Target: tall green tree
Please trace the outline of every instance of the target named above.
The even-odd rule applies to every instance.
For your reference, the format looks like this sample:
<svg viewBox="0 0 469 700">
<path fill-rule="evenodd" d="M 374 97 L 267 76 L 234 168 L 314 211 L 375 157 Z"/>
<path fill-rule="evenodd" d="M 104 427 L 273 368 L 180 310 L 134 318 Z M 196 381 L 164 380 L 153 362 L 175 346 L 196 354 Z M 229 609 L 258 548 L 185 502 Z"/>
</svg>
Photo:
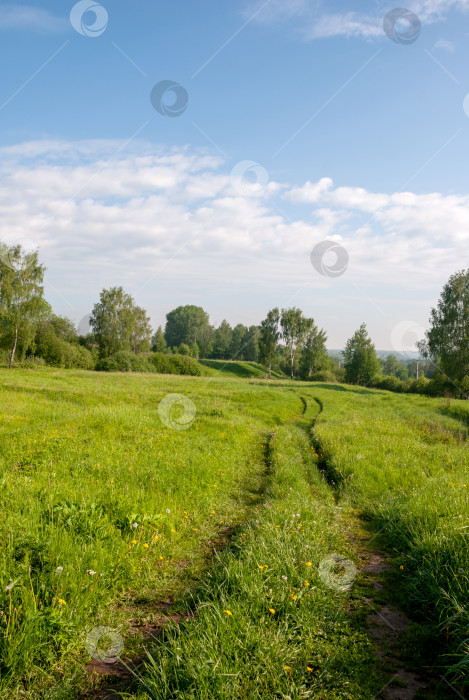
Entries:
<svg viewBox="0 0 469 700">
<path fill-rule="evenodd" d="M 395 355 L 389 354 L 384 361 L 382 367 L 383 373 L 387 376 L 393 376 L 397 377 L 402 380 L 407 379 L 409 375 L 408 368 L 403 362 L 399 361 Z"/>
<path fill-rule="evenodd" d="M 165 338 L 164 333 L 161 326 L 159 326 L 156 332 L 152 338 L 152 350 L 155 352 L 159 352 L 163 353 L 167 351 L 167 344 Z"/>
<path fill-rule="evenodd" d="M 314 324 L 313 320 L 305 317 L 300 309 L 293 307 L 281 310 L 280 324 L 282 331 L 282 338 L 285 344 L 285 350 L 289 361 L 291 378 L 294 379 L 295 362 L 310 330 Z"/>
<path fill-rule="evenodd" d="M 237 324 L 233 329 L 232 334 L 232 338 L 229 353 L 231 359 L 243 359 L 243 351 L 244 339 L 248 330 L 246 326 L 242 324 Z"/>
<path fill-rule="evenodd" d="M 369 336 L 366 328 L 366 324 L 363 323 L 350 339 L 347 341 L 344 353 L 345 381 L 352 384 L 366 385 L 370 383 L 375 375 L 379 373 L 379 363 L 374 346 Z"/>
<path fill-rule="evenodd" d="M 451 380 L 459 383 L 463 381 L 464 377 L 469 377 L 469 270 L 461 270 L 451 276 L 442 291 L 437 307 L 432 309 L 430 319 L 431 328 L 427 331 L 425 342 L 419 344 L 419 348 L 424 355 L 431 358 Z"/>
<path fill-rule="evenodd" d="M 146 312 L 135 304 L 133 298 L 120 287 L 114 287 L 107 290 L 103 289 L 100 295 L 100 301 L 94 306 L 90 320 L 99 349 L 101 358 L 107 357 L 119 351 L 129 351 L 140 352 L 150 347 L 151 329 Z"/>
<path fill-rule="evenodd" d="M 326 369 L 329 365 L 329 360 L 326 345 L 327 336 L 325 331 L 318 327 L 313 323 L 306 336 L 302 349 L 300 357 L 300 376 L 305 379 L 309 378 L 314 373 Z"/>
<path fill-rule="evenodd" d="M 259 358 L 259 339 L 260 331 L 259 326 L 255 325 L 250 325 L 244 337 L 243 342 L 242 356 L 244 360 L 248 361 L 257 362 Z"/>
<path fill-rule="evenodd" d="M 146 311 L 142 307 L 134 306 L 132 312 L 132 329 L 130 339 L 132 352 L 136 354 L 149 351 L 151 347 L 151 342 L 152 332 L 151 323 Z"/>
<path fill-rule="evenodd" d="M 3 341 L 8 343 L 10 350 L 9 367 L 12 368 L 19 340 L 21 340 L 23 355 L 34 340 L 35 325 L 51 312 L 50 307 L 44 299 L 43 282 L 45 267 L 38 262 L 38 252 L 27 253 L 21 250 L 21 246 L 8 246 L 0 243 L 0 320 L 3 331 Z"/>
<path fill-rule="evenodd" d="M 211 353 L 213 329 L 210 325 L 208 315 L 202 307 L 191 305 L 177 307 L 166 315 L 165 338 L 167 345 L 171 347 L 178 346 L 182 343 L 190 345 L 195 342 L 199 345 L 201 357 L 208 357 Z"/>
<path fill-rule="evenodd" d="M 271 379 L 272 363 L 277 353 L 277 347 L 280 337 L 279 325 L 280 319 L 280 313 L 278 308 L 274 308 L 268 312 L 266 318 L 260 323 L 259 344 L 259 359 L 261 363 L 268 367 L 268 378 Z"/>
<path fill-rule="evenodd" d="M 219 327 L 215 329 L 213 336 L 213 342 L 212 357 L 220 359 L 231 359 L 230 351 L 232 340 L 232 329 L 229 323 L 225 320 L 223 320 Z"/>
</svg>

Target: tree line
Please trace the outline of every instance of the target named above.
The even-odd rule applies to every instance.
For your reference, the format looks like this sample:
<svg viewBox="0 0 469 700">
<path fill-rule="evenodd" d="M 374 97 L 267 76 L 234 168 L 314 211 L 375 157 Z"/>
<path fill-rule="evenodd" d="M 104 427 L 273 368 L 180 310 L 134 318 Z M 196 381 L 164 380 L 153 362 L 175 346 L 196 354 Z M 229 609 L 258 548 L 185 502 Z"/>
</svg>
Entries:
<svg viewBox="0 0 469 700">
<path fill-rule="evenodd" d="M 348 341 L 341 357 L 330 357 L 326 348 L 327 336 L 325 330 L 320 328 L 298 308 L 271 309 L 259 325 L 238 324 L 233 327 L 224 319 L 217 328 L 211 324 L 208 313 L 201 307 L 192 305 L 180 306 L 166 314 L 166 324 L 153 332 L 148 314 L 122 287 L 103 289 L 90 317 L 91 332 L 81 337 L 69 319 L 55 315 L 45 298 L 43 284 L 45 268 L 39 261 L 38 252 L 26 253 L 19 247 L 0 243 L 0 346 L 10 367 L 17 361 L 89 369 L 117 369 L 120 364 L 146 371 L 150 359 L 153 370 L 197 373 L 197 359 L 242 360 L 262 363 L 267 368 L 270 378 L 273 371 L 306 380 L 339 381 L 366 386 L 379 386 L 397 391 L 412 391 L 469 396 L 469 270 L 463 270 L 452 275 L 443 290 L 437 306 L 431 311 L 430 326 L 425 338 L 418 346 L 424 359 L 419 377 L 415 377 L 416 361 L 402 362 L 392 355 L 380 360 L 364 323 Z"/>
</svg>

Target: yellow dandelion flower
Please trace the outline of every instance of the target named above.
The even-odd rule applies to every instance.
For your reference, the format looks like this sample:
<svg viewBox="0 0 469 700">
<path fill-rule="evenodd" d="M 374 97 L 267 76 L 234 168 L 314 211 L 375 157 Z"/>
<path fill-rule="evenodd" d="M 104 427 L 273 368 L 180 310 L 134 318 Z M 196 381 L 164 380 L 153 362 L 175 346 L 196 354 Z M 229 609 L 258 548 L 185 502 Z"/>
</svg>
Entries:
<svg viewBox="0 0 469 700">
<path fill-rule="evenodd" d="M 285 670 L 290 671 L 291 671 L 291 667 L 287 665 L 285 665 L 284 668 Z"/>
<path fill-rule="evenodd" d="M 399 570 L 401 570 L 405 569 L 404 568 L 403 564 L 402 566 L 401 564 L 399 568 L 401 569 Z"/>
<path fill-rule="evenodd" d="M 314 671 L 313 670 L 311 667 L 308 666 L 306 667 L 308 672 L 310 673 Z"/>
<path fill-rule="evenodd" d="M 148 548 L 150 546 L 146 543 L 143 544 L 144 548 Z"/>
<path fill-rule="evenodd" d="M 312 566 L 312 562 L 306 562 L 306 566 Z"/>
<path fill-rule="evenodd" d="M 131 544 L 137 544 L 137 541 L 136 540 L 132 540 Z"/>
<path fill-rule="evenodd" d="M 171 529 L 171 533 L 175 533 L 177 531 L 175 529 Z"/>
<path fill-rule="evenodd" d="M 294 601 L 295 600 L 297 599 L 297 595 L 292 594 L 291 597 Z"/>
<path fill-rule="evenodd" d="M 228 616 L 232 616 L 232 612 L 228 610 L 224 610 L 224 611 Z"/>
<path fill-rule="evenodd" d="M 161 560 L 165 559 L 164 558 L 164 557 L 160 555 L 159 558 Z"/>
<path fill-rule="evenodd" d="M 271 614 L 275 614 L 275 609 L 271 608 L 269 608 L 269 611 Z"/>
<path fill-rule="evenodd" d="M 65 600 L 61 599 L 59 599 L 58 602 L 60 605 L 65 605 L 67 604 Z"/>
<path fill-rule="evenodd" d="M 307 581 L 304 582 L 305 586 L 310 586 L 310 583 Z"/>
</svg>

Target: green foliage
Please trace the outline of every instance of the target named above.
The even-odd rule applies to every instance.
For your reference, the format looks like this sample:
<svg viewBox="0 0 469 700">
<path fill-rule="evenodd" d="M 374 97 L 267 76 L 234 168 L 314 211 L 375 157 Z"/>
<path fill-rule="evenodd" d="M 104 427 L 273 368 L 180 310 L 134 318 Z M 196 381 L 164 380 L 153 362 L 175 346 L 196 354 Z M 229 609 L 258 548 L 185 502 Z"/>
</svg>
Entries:
<svg viewBox="0 0 469 700">
<path fill-rule="evenodd" d="M 178 354 L 170 355 L 163 353 L 149 353 L 138 355 L 128 351 L 121 351 L 109 357 L 101 359 L 95 368 L 99 371 L 110 372 L 129 372 L 152 373 L 184 375 L 201 376 L 201 369 L 199 363 L 195 360 L 189 357 Z"/>
<path fill-rule="evenodd" d="M 366 328 L 366 324 L 362 324 L 352 337 L 347 341 L 344 353 L 345 381 L 352 384 L 371 385 L 374 379 L 379 373 L 379 364 L 374 346 L 368 335 Z"/>
<path fill-rule="evenodd" d="M 155 352 L 167 352 L 167 344 L 165 338 L 164 333 L 161 326 L 159 326 L 155 334 L 152 339 L 152 350 Z"/>
<path fill-rule="evenodd" d="M 280 318 L 280 313 L 278 308 L 274 308 L 268 312 L 267 316 L 261 323 L 259 341 L 259 358 L 260 362 L 268 367 L 270 379 L 272 366 L 277 352 L 277 347 L 280 336 L 279 326 Z"/>
<path fill-rule="evenodd" d="M 229 353 L 230 358 L 239 360 L 243 359 L 243 354 L 242 354 L 244 342 L 245 337 L 248 330 L 247 327 L 242 324 L 237 324 L 232 331 L 232 338 Z"/>
<path fill-rule="evenodd" d="M 337 377 L 335 373 L 329 369 L 319 371 L 312 374 L 309 378 L 310 381 L 316 382 L 320 382 L 335 383 L 338 381 Z"/>
<path fill-rule="evenodd" d="M 67 319 L 52 315 L 50 318 L 39 322 L 36 328 L 34 340 L 32 347 L 32 353 L 37 357 L 43 358 L 47 364 L 55 367 L 72 368 L 93 369 L 95 365 L 95 359 L 90 350 L 79 344 L 76 331 L 72 323 Z"/>
<path fill-rule="evenodd" d="M 240 354 L 244 360 L 252 362 L 257 362 L 259 357 L 259 343 L 260 331 L 259 327 L 255 325 L 250 325 L 243 339 L 243 348 Z"/>
<path fill-rule="evenodd" d="M 148 317 L 143 309 L 135 305 L 133 298 L 120 287 L 115 287 L 108 290 L 103 289 L 100 295 L 100 301 L 94 306 L 90 321 L 99 349 L 100 357 L 105 358 L 121 351 L 131 351 L 135 353 L 143 352 L 150 349 L 151 328 Z"/>
<path fill-rule="evenodd" d="M 21 360 L 33 342 L 36 323 L 50 313 L 50 307 L 44 299 L 43 294 L 43 280 L 45 267 L 38 262 L 38 252 L 28 253 L 23 252 L 20 245 L 10 247 L 0 243 L 0 339 L 3 347 L 7 346 L 10 350 L 9 366 L 12 366 L 17 348 L 21 349 Z"/>
<path fill-rule="evenodd" d="M 181 343 L 178 349 L 178 353 L 181 355 L 188 356 L 190 355 L 190 349 L 188 345 L 184 343 Z"/>
<path fill-rule="evenodd" d="M 181 342 L 190 345 L 195 342 L 198 344 L 202 356 L 207 356 L 211 351 L 211 334 L 212 330 L 209 324 L 209 318 L 207 313 L 200 307 L 191 305 L 177 307 L 166 315 L 165 339 L 168 346 L 179 346 Z"/>
<path fill-rule="evenodd" d="M 282 309 L 280 319 L 280 324 L 282 331 L 282 336 L 285 346 L 285 352 L 290 364 L 290 375 L 293 380 L 295 368 L 295 363 L 306 339 L 314 324 L 313 319 L 308 319 L 304 317 L 302 312 L 299 308 L 294 307 L 286 309 Z"/>
<path fill-rule="evenodd" d="M 461 382 L 465 376 L 469 374 L 469 270 L 462 270 L 452 275 L 444 287 L 436 308 L 432 309 L 430 320 L 431 328 L 427 333 L 426 343 L 421 344 L 421 349 L 429 355 L 439 366 L 442 372 L 455 382 Z"/>
<path fill-rule="evenodd" d="M 408 378 L 409 374 L 408 368 L 403 362 L 399 361 L 395 355 L 389 354 L 386 359 L 382 363 L 382 370 L 384 375 L 389 376 L 397 377 L 399 379 L 404 380 Z"/>
<path fill-rule="evenodd" d="M 218 359 L 229 359 L 231 350 L 232 338 L 232 330 L 230 324 L 225 320 L 223 320 L 219 327 L 214 330 L 213 337 L 213 343 L 211 357 Z"/>
<path fill-rule="evenodd" d="M 324 330 L 320 329 L 312 322 L 311 328 L 308 330 L 301 352 L 299 364 L 299 371 L 301 379 L 310 379 L 313 373 L 317 373 L 322 370 L 326 370 L 329 366 L 329 360 L 326 347 L 327 336 Z"/>
<path fill-rule="evenodd" d="M 195 342 L 191 344 L 190 349 L 190 356 L 194 358 L 194 359 L 198 359 L 200 352 L 199 348 L 196 342 Z"/>
</svg>

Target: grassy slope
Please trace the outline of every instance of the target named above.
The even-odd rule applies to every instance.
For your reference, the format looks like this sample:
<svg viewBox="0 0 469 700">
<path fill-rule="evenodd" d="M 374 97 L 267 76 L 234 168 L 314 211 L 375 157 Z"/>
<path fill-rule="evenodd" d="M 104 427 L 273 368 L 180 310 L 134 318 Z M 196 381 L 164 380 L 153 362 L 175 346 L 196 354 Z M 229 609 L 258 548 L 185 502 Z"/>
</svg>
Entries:
<svg viewBox="0 0 469 700">
<path fill-rule="evenodd" d="M 394 558 L 394 584 L 398 587 L 401 601 L 415 620 L 420 623 L 420 643 L 427 645 L 427 658 L 448 672 L 448 677 L 461 688 L 469 685 L 469 549 L 468 545 L 469 527 L 469 456 L 465 435 L 469 417 L 469 405 L 463 401 L 453 401 L 448 406 L 445 399 L 431 399 L 419 396 L 405 396 L 353 387 L 339 387 L 328 385 L 311 392 L 321 401 L 324 408 L 318 419 L 315 431 L 327 477 L 333 482 L 342 505 L 353 505 L 379 534 L 381 541 Z"/>
<path fill-rule="evenodd" d="M 268 373 L 265 367 L 256 362 L 242 361 L 208 360 L 199 360 L 199 362 L 208 372 L 211 376 L 221 376 L 241 378 L 268 378 Z M 284 378 L 282 375 L 272 371 L 272 378 Z"/>
<path fill-rule="evenodd" d="M 325 585 L 318 572 L 318 564 L 333 552 L 354 556 L 332 494 L 316 467 L 317 457 L 307 436 L 318 405 L 310 400 L 303 415 L 292 424 L 279 427 L 273 434 L 269 447 L 264 482 L 257 486 L 263 496 L 254 516 L 238 531 L 229 548 L 221 553 L 212 569 L 186 601 L 186 606 L 193 611 L 194 619 L 169 628 L 150 654 L 150 660 L 143 681 L 155 698 L 219 698 L 225 700 L 248 698 L 312 698 L 345 699 L 372 698 L 385 683 L 369 640 L 357 616 L 350 614 L 349 593 Z M 141 697 L 138 688 L 134 696 Z"/>
<path fill-rule="evenodd" d="M 244 508 L 235 497 L 249 468 L 263 468 L 262 438 L 273 426 L 288 419 L 298 407 L 298 400 L 291 392 L 278 388 L 273 402 L 271 389 L 230 381 L 229 391 L 220 394 L 220 381 L 149 375 L 112 375 L 75 371 L 17 371 L 3 373 L 1 383 L 0 600 L 1 621 L 0 652 L 1 675 L 0 688 L 5 697 L 15 697 L 27 676 L 30 697 L 38 697 L 37 682 L 42 687 L 78 683 L 83 664 L 76 664 L 76 658 L 85 659 L 82 632 L 97 623 L 118 628 L 125 616 L 108 608 L 121 595 L 163 595 L 174 583 L 184 566 L 195 566 L 202 556 L 203 544 L 223 527 L 244 518 Z M 197 418 L 190 430 L 178 431 L 164 426 L 158 416 L 158 404 L 167 393 L 182 393 L 195 402 Z"/>
<path fill-rule="evenodd" d="M 334 551 L 357 561 L 349 535 L 348 512 L 360 512 L 368 518 L 394 556 L 396 583 L 426 633 L 424 615 L 440 616 L 447 629 L 437 648 L 452 654 L 441 663 L 457 666 L 451 678 L 461 680 L 467 658 L 461 645 L 467 632 L 467 449 L 459 437 L 469 420 L 466 403 L 397 395 L 352 387 L 237 381 L 233 379 L 114 375 L 46 370 L 39 372 L 18 371 L 2 374 L 1 533 L 2 537 L 0 599 L 4 633 L 0 640 L 3 697 L 73 698 L 83 676 L 83 630 L 100 623 L 121 630 L 128 645 L 125 609 L 108 606 L 114 601 L 155 600 L 180 586 L 182 568 L 203 572 L 195 589 L 190 579 L 180 605 L 197 613 L 194 621 L 170 629 L 152 653 L 145 681 L 158 698 L 259 697 L 371 698 L 385 684 L 360 617 L 350 614 L 349 592 L 332 590 L 319 575 L 319 562 Z M 176 431 L 161 425 L 156 408 L 162 397 L 174 391 L 190 397 L 197 407 L 197 419 L 188 431 Z M 204 565 L 205 544 L 226 526 L 238 524 L 231 544 L 207 570 Z M 315 437 L 317 452 L 310 446 L 308 430 L 316 415 Z M 26 692 L 20 679 L 26 675 L 31 681 Z M 317 467 L 326 471 L 327 485 Z"/>
</svg>

